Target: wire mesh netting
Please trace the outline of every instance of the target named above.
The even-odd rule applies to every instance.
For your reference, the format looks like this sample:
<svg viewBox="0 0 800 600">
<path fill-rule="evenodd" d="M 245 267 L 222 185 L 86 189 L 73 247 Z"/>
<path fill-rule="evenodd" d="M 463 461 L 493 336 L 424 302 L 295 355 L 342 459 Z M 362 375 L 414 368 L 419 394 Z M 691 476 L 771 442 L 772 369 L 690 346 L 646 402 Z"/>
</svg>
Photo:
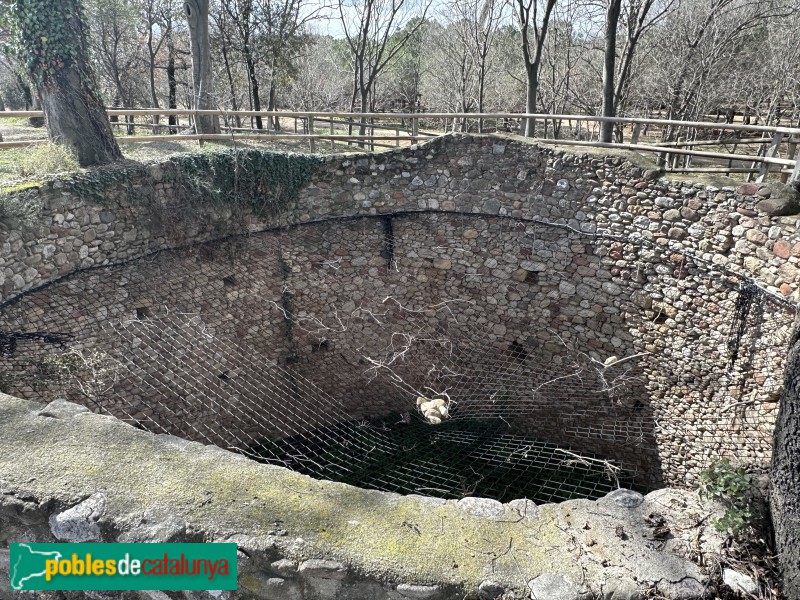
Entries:
<svg viewBox="0 0 800 600">
<path fill-rule="evenodd" d="M 690 257 L 629 240 L 596 238 L 550 224 L 468 215 L 417 214 L 326 222 L 231 239 L 75 274 L 0 306 L 2 387 L 13 394 L 45 400 L 63 396 L 151 431 L 213 444 L 310 475 L 374 489 L 457 498 L 476 494 L 504 501 L 525 496 L 537 502 L 601 496 L 620 485 L 644 490 L 689 479 L 714 456 L 728 456 L 758 467 L 768 463 L 782 355 L 794 307 L 771 296 L 753 282 Z"/>
</svg>

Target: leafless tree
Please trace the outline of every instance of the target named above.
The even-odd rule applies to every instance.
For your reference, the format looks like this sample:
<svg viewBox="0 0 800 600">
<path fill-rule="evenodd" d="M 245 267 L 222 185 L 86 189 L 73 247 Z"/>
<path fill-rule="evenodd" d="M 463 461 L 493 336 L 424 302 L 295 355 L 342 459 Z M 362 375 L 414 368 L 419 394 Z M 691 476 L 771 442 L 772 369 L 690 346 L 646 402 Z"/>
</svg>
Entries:
<svg viewBox="0 0 800 600">
<path fill-rule="evenodd" d="M 465 77 L 469 74 L 475 79 L 475 105 L 478 113 L 483 113 L 485 108 L 486 86 L 487 75 L 490 65 L 490 56 L 496 32 L 505 15 L 506 4 L 498 0 L 454 0 L 450 5 L 450 13 L 456 17 L 454 25 L 455 31 L 463 44 L 464 50 L 462 62 L 470 64 L 468 69 L 465 63 L 463 69 Z M 483 131 L 483 119 L 479 119 L 478 124 L 479 133 Z M 461 101 L 464 106 L 463 112 L 468 112 L 465 101 Z"/>
<path fill-rule="evenodd" d="M 665 75 L 667 86 L 666 94 L 667 117 L 675 119 L 687 119 L 702 118 L 713 99 L 714 83 L 728 77 L 729 69 L 735 70 L 742 57 L 741 50 L 758 39 L 755 34 L 768 25 L 771 20 L 789 16 L 793 10 L 788 2 L 761 2 L 754 0 L 712 0 L 706 3 L 695 0 L 688 0 L 681 5 L 679 11 L 674 12 L 661 30 L 660 42 L 663 46 L 660 56 L 669 70 Z M 665 131 L 665 139 L 674 139 L 677 135 L 677 127 Z"/>
<path fill-rule="evenodd" d="M 617 40 L 617 31 L 621 10 L 622 0 L 606 0 L 605 41 L 602 88 L 603 88 L 602 101 L 602 117 L 614 117 L 616 113 L 615 108 L 615 90 L 614 79 L 616 68 Z M 608 143 L 612 141 L 614 126 L 613 122 L 605 121 L 601 124 L 600 141 Z"/>
<path fill-rule="evenodd" d="M 164 15 L 173 13 L 170 5 L 172 0 L 142 0 L 140 8 L 140 32 L 146 38 L 147 56 L 147 67 L 149 83 L 150 101 L 152 108 L 160 108 L 156 82 L 157 58 L 167 38 L 164 34 L 167 24 Z M 153 125 L 159 125 L 159 115 L 153 115 Z M 157 133 L 158 129 L 154 127 L 154 133 Z"/>
<path fill-rule="evenodd" d="M 536 113 L 537 95 L 539 83 L 539 71 L 542 60 L 542 54 L 550 22 L 557 0 L 514 0 L 514 11 L 521 34 L 522 53 L 526 74 L 527 85 L 525 109 L 527 113 Z M 535 119 L 529 118 L 525 121 L 524 135 L 531 138 L 535 132 Z"/>
<path fill-rule="evenodd" d="M 360 101 L 359 109 L 363 113 L 370 111 L 370 103 L 378 77 L 396 56 L 425 21 L 432 0 L 339 0 L 338 9 L 340 20 L 349 49 L 353 72 L 353 89 L 351 101 L 351 110 L 355 110 L 356 100 Z M 360 134 L 364 134 L 366 130 L 366 119 L 361 119 Z"/>
<path fill-rule="evenodd" d="M 140 73 L 136 72 L 135 66 L 140 62 L 139 46 L 136 34 L 137 13 L 134 4 L 128 0 L 92 0 L 86 3 L 87 12 L 92 24 L 89 39 L 98 68 L 98 73 L 110 89 L 114 107 L 133 108 L 136 104 L 136 89 L 141 82 Z M 128 124 L 127 134 L 134 135 L 134 127 Z M 133 121 L 125 117 L 126 122 Z"/>
</svg>

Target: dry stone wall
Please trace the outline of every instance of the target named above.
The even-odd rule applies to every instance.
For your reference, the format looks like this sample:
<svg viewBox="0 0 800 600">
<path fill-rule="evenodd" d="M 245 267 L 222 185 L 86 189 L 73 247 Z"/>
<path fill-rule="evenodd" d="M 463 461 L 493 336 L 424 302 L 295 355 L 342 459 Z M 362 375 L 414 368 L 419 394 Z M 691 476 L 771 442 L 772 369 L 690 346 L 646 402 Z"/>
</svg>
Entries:
<svg viewBox="0 0 800 600">
<path fill-rule="evenodd" d="M 418 148 L 377 155 L 326 158 L 291 207 L 273 219 L 249 218 L 241 223 L 251 235 L 212 242 L 230 215 L 202 205 L 184 227 L 165 227 L 151 217 L 153 203 L 168 209 L 177 201 L 167 165 L 155 165 L 107 188 L 102 207 L 76 196 L 67 183 L 53 182 L 41 187 L 42 227 L 2 230 L 3 332 L 51 331 L 70 334 L 88 349 L 144 339 L 114 322 L 142 322 L 180 313 L 196 317 L 217 346 L 197 342 L 201 335 L 173 332 L 141 356 L 165 388 L 179 371 L 225 398 L 228 423 L 221 431 L 216 395 L 179 411 L 169 397 L 145 403 L 154 389 L 129 384 L 118 396 L 139 399 L 107 407 L 115 414 L 146 425 L 173 423 L 170 432 L 234 447 L 258 435 L 275 438 L 311 425 L 285 415 L 281 426 L 252 417 L 255 390 L 269 389 L 299 404 L 308 400 L 282 369 L 241 367 L 244 360 L 279 366 L 310 381 L 328 395 L 322 421 L 407 412 L 414 400 L 385 377 L 373 377 L 368 359 L 384 356 L 396 333 L 423 324 L 428 332 L 447 328 L 457 359 L 445 359 L 427 346 L 399 374 L 408 381 L 421 377 L 419 365 L 458 363 L 462 371 L 463 411 L 487 411 L 497 381 L 536 392 L 520 399 L 519 431 L 610 457 L 637 472 L 646 486 L 691 482 L 711 458 L 722 455 L 756 466 L 767 467 L 788 331 L 794 316 L 800 243 L 796 217 L 767 215 L 786 209 L 787 190 L 753 185 L 725 188 L 662 179 L 624 158 L 572 154 L 499 137 L 449 136 Z M 21 396 L 50 400 L 57 391 L 38 378 L 42 357 L 62 351 L 37 339 L 19 339 L 16 353 L 0 358 L 12 376 L 6 388 Z M 220 376 L 236 391 L 217 391 Z M 193 360 L 169 366 L 175 353 Z M 55 281 L 79 269 L 90 270 Z"/>
<path fill-rule="evenodd" d="M 268 600 L 447 600 L 623 598 L 637 600 L 655 595 L 673 600 L 701 597 L 719 584 L 708 566 L 725 539 L 709 525 L 723 510 L 687 490 L 663 489 L 645 495 L 620 488 L 596 501 L 581 500 L 536 506 L 526 500 L 507 503 L 476 497 L 447 501 L 428 497 L 382 493 L 314 479 L 275 466 L 263 465 L 218 449 L 164 435 L 152 435 L 62 400 L 46 406 L 0 395 L 0 599 L 35 597 L 35 593 L 8 591 L 19 580 L 8 547 L 11 542 L 235 542 L 239 549 L 236 591 L 170 592 L 170 596 L 190 600 L 225 600 L 261 598 Z M 164 596 L 161 592 L 103 592 L 104 597 L 150 600 Z M 54 592 L 48 595 L 58 600 L 97 597 L 84 592 Z M 672 532 L 665 544 L 664 530 Z"/>
</svg>

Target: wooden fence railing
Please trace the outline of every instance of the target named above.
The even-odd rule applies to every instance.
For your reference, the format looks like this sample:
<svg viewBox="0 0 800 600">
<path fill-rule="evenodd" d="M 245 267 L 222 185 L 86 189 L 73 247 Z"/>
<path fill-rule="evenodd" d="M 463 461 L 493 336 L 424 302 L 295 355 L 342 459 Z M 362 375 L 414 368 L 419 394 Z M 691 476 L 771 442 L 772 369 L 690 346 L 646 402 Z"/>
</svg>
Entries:
<svg viewBox="0 0 800 600">
<path fill-rule="evenodd" d="M 318 143 L 329 142 L 332 150 L 338 142 L 361 148 L 390 147 L 415 143 L 449 131 L 473 131 L 476 124 L 484 131 L 517 132 L 529 118 L 537 124 L 538 142 L 566 146 L 618 149 L 655 154 L 657 163 L 669 172 L 747 174 L 749 180 L 763 181 L 772 173 L 777 173 L 782 181 L 800 182 L 800 128 L 705 121 L 683 121 L 653 118 L 507 113 L 369 113 L 282 111 L 244 111 L 169 109 L 110 109 L 107 114 L 113 119 L 124 116 L 125 120 L 112 123 L 118 129 L 150 128 L 154 135 L 117 135 L 120 143 L 195 140 L 199 142 L 222 140 L 270 141 L 281 140 L 307 140 L 311 151 L 316 152 Z M 213 135 L 180 134 L 162 135 L 163 130 L 186 130 L 195 115 L 217 115 L 223 118 L 226 133 Z M 599 127 L 604 121 L 616 124 L 615 143 L 599 142 Z M 4 118 L 43 117 L 40 111 L 0 111 L 0 127 Z M 0 149 L 25 146 L 45 140 L 14 140 L 0 142 Z M 241 125 L 241 119 L 251 119 L 261 116 L 268 128 L 258 129 Z M 154 122 L 153 116 L 189 118 L 183 125 Z M 280 129 L 270 128 L 275 117 L 282 123 Z M 147 122 L 136 122 L 137 118 L 151 120 Z"/>
</svg>

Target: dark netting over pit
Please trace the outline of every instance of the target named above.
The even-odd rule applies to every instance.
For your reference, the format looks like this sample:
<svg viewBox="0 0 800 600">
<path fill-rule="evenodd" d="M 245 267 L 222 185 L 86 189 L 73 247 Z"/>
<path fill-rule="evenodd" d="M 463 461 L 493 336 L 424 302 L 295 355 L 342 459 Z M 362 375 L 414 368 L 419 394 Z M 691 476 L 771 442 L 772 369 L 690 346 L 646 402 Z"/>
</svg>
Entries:
<svg viewBox="0 0 800 600">
<path fill-rule="evenodd" d="M 45 401 L 64 396 L 148 430 L 212 444 L 317 477 L 380 490 L 453 498 L 484 496 L 506 501 L 524 496 L 538 502 L 600 497 L 619 485 L 644 490 L 684 479 L 715 456 L 731 456 L 754 465 L 767 464 L 773 415 L 769 401 L 778 392 L 782 357 L 773 350 L 784 345 L 793 307 L 775 301 L 741 277 L 713 270 L 684 254 L 656 250 L 639 243 L 583 235 L 563 227 L 503 218 L 433 213 L 331 221 L 161 253 L 126 264 L 77 273 L 0 306 L 0 364 L 4 391 Z"/>
<path fill-rule="evenodd" d="M 578 497 L 599 497 L 620 484 L 634 486 L 636 475 L 590 453 L 578 453 L 524 433 L 524 416 L 534 414 L 546 395 L 537 400 L 525 371 L 534 366 L 525 356 L 461 356 L 468 351 L 442 331 L 436 337 L 419 331 L 404 334 L 381 356 L 360 355 L 358 348 L 341 354 L 323 378 L 352 387 L 355 371 L 361 371 L 365 393 L 371 385 L 392 396 L 396 410 L 377 416 L 354 417 L 340 401 L 292 370 L 262 359 L 256 353 L 208 334 L 199 316 L 167 315 L 115 324 L 109 356 L 119 366 L 121 410 L 150 429 L 215 443 L 265 462 L 279 464 L 313 476 L 380 490 L 458 498 L 472 494 L 508 500 L 524 496 L 542 502 Z M 418 410 L 418 393 L 447 400 L 449 417 L 434 425 Z M 590 373 L 590 364 L 565 367 L 562 379 L 575 378 L 577 388 Z M 189 412 L 171 409 L 176 388 L 180 389 Z M 545 438 L 555 439 L 558 432 L 543 431 Z M 641 426 L 633 435 L 644 436 Z"/>
</svg>

